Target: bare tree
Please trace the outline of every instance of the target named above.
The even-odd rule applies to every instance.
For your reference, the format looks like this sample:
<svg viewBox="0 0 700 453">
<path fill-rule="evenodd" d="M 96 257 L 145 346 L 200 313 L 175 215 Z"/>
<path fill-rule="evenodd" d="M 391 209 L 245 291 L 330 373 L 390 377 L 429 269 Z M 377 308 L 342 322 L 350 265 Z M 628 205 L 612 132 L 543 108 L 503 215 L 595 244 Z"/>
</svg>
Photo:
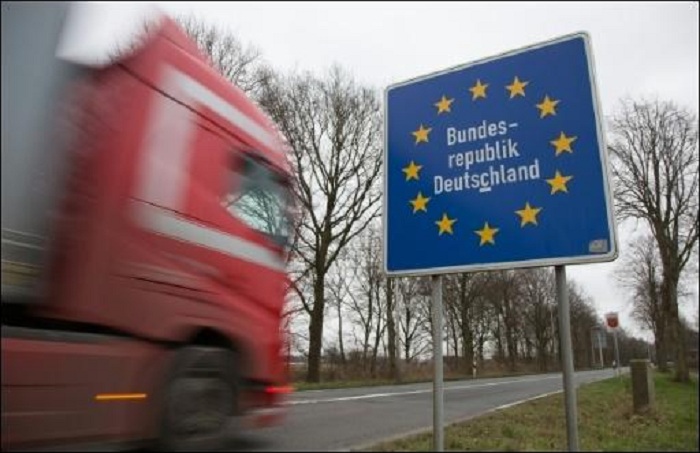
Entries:
<svg viewBox="0 0 700 453">
<path fill-rule="evenodd" d="M 310 316 L 309 335 L 309 363 L 307 382 L 318 382 L 324 318 L 326 275 L 342 249 L 378 214 L 380 194 L 377 185 L 381 162 L 381 122 L 378 98 L 375 91 L 358 85 L 348 74 L 336 67 L 323 80 L 309 74 L 272 78 L 266 83 L 259 102 L 276 123 L 289 142 L 291 159 L 296 178 L 295 190 L 300 206 L 306 217 L 297 234 L 300 239 L 293 252 L 311 281 L 313 289 L 313 300 L 304 300 L 303 305 Z"/>
<path fill-rule="evenodd" d="M 660 288 L 661 284 L 661 264 L 656 242 L 650 234 L 640 239 L 631 241 L 629 252 L 625 254 L 616 271 L 616 278 L 623 286 L 631 291 L 633 307 L 633 317 L 645 327 L 653 332 L 655 339 L 655 349 L 657 361 L 665 367 L 666 359 L 665 325 L 662 312 Z"/>
<path fill-rule="evenodd" d="M 370 228 L 368 231 L 368 239 L 365 246 L 367 258 L 363 273 L 366 284 L 366 291 L 373 303 L 369 310 L 375 310 L 374 335 L 374 342 L 372 348 L 372 356 L 370 364 L 370 371 L 372 378 L 376 377 L 378 352 L 380 343 L 384 337 L 387 325 L 387 315 L 385 293 L 385 279 L 381 270 L 381 245 L 377 230 Z"/>
<path fill-rule="evenodd" d="M 515 371 L 518 355 L 517 340 L 519 327 L 520 308 L 517 302 L 521 291 L 519 273 L 513 270 L 497 271 L 489 273 L 489 282 L 484 293 L 490 301 L 496 313 L 498 321 L 495 326 L 494 336 L 497 342 L 499 357 L 504 358 L 504 342 L 507 350 L 508 364 L 511 371 Z"/>
<path fill-rule="evenodd" d="M 460 329 L 458 325 L 458 305 L 456 301 L 456 294 L 452 295 L 447 289 L 447 277 L 452 277 L 448 275 L 443 277 L 443 304 L 445 317 L 444 320 L 444 327 L 446 335 L 446 355 L 445 359 L 452 367 L 457 368 L 459 364 L 461 339 L 460 341 L 459 335 Z M 449 353 L 452 348 L 452 354 Z"/>
<path fill-rule="evenodd" d="M 401 382 L 401 374 L 398 362 L 398 338 L 396 324 L 396 305 L 397 303 L 394 296 L 394 280 L 388 276 L 385 283 L 386 287 L 386 311 L 388 342 L 389 370 L 390 378 L 397 382 Z"/>
<path fill-rule="evenodd" d="M 426 341 L 430 338 L 430 330 L 426 328 L 427 321 L 425 319 L 426 314 L 429 310 L 421 307 L 429 306 L 428 298 L 425 294 L 424 289 L 425 284 L 421 284 L 421 279 L 417 278 L 396 278 L 397 296 L 397 302 L 399 305 L 399 317 L 398 322 L 400 341 L 403 348 L 404 358 L 407 363 L 412 361 L 415 357 L 419 356 L 427 350 L 430 344 Z"/>
<path fill-rule="evenodd" d="M 529 333 L 533 336 L 540 371 L 547 371 L 548 348 L 554 336 L 551 320 L 552 308 L 556 302 L 555 291 L 555 284 L 552 272 L 544 268 L 535 268 L 521 271 L 523 284 L 523 302 L 525 306 L 523 321 L 527 324 Z"/>
<path fill-rule="evenodd" d="M 612 169 L 616 180 L 615 197 L 618 214 L 624 219 L 630 218 L 646 221 L 658 245 L 662 266 L 661 299 L 668 340 L 675 350 L 676 361 L 675 378 L 686 383 L 689 379 L 685 350 L 678 312 L 678 286 L 682 271 L 695 251 L 698 238 L 698 139 L 697 116 L 669 102 L 651 101 L 628 101 L 622 102 L 620 112 L 611 120 L 612 142 L 609 148 L 612 155 Z"/>
<path fill-rule="evenodd" d="M 486 297 L 481 295 L 474 300 L 472 308 L 473 331 L 475 352 L 477 359 L 477 369 L 483 368 L 484 360 L 484 352 L 486 344 L 491 338 L 492 327 L 495 322 L 495 311 Z"/>
<path fill-rule="evenodd" d="M 662 273 L 662 266 L 657 244 L 652 235 L 648 234 L 640 238 L 636 238 L 630 241 L 630 247 L 624 256 L 616 272 L 616 278 L 623 286 L 631 291 L 634 318 L 653 333 L 655 338 L 655 350 L 657 361 L 665 367 L 668 356 L 668 342 L 666 341 L 664 315 L 661 299 Z M 686 287 L 692 274 L 688 271 L 692 266 L 687 266 L 682 274 L 678 284 L 678 297 L 686 296 L 690 294 Z"/>
<path fill-rule="evenodd" d="M 482 297 L 489 275 L 485 273 L 461 273 L 445 277 L 445 305 L 449 315 L 448 322 L 453 323 L 455 327 L 457 339 L 453 341 L 461 346 L 461 371 L 466 374 L 471 374 L 475 353 L 475 338 L 479 329 L 479 323 L 485 314 L 476 307 L 478 299 Z"/>
<path fill-rule="evenodd" d="M 572 280 L 567 282 L 568 295 L 570 307 L 570 319 L 571 331 L 572 351 L 574 358 L 574 366 L 578 368 L 592 366 L 592 349 L 591 332 L 592 328 L 599 325 L 598 318 L 590 298 L 584 291 L 575 281 Z"/>
<path fill-rule="evenodd" d="M 349 256 L 352 263 L 346 278 L 351 278 L 356 289 L 349 292 L 350 306 L 362 334 L 362 358 L 365 368 L 369 365 L 371 376 L 375 376 L 378 347 L 385 328 L 384 320 L 383 287 L 384 278 L 381 272 L 381 252 L 379 239 L 376 229 L 370 227 L 354 241 L 354 247 L 349 247 L 350 251 Z"/>
<path fill-rule="evenodd" d="M 339 259 L 332 267 L 330 271 L 328 286 L 331 298 L 330 300 L 331 304 L 335 309 L 338 320 L 338 340 L 339 358 L 342 365 L 346 365 L 347 361 L 346 357 L 344 341 L 343 322 L 345 316 L 344 311 L 347 301 L 352 296 L 352 281 L 347 277 L 350 271 L 349 262 L 346 253 L 342 253 Z"/>
</svg>

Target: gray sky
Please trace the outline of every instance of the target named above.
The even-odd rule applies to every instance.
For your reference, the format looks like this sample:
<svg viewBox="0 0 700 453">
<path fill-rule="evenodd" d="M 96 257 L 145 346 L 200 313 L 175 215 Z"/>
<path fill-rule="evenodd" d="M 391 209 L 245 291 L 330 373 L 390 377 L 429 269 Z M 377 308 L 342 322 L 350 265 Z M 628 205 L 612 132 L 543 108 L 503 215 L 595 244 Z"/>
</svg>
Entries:
<svg viewBox="0 0 700 453">
<path fill-rule="evenodd" d="M 227 28 L 243 41 L 259 48 L 265 60 L 280 70 L 311 70 L 321 74 L 335 62 L 351 71 L 363 83 L 382 89 L 387 85 L 580 31 L 590 33 L 603 115 L 612 115 L 619 99 L 625 97 L 657 96 L 661 99 L 672 100 L 698 113 L 698 4 L 693 2 L 561 2 L 350 2 L 153 2 L 170 14 L 192 14 L 207 22 Z M 568 266 L 567 277 L 578 282 L 593 299 L 600 317 L 607 311 L 619 311 L 621 325 L 640 335 L 629 316 L 630 306 L 625 293 L 616 286 L 612 275 L 617 262 L 603 264 Z M 139 14 L 144 14 L 150 5 L 115 2 L 94 7 L 105 19 L 94 33 L 103 37 L 92 41 L 94 48 L 129 29 Z M 685 302 L 682 311 L 690 315 L 698 312 L 698 285 L 696 276 L 693 296 Z M 624 253 L 633 228 L 622 224 L 618 229 L 620 250 Z"/>
</svg>

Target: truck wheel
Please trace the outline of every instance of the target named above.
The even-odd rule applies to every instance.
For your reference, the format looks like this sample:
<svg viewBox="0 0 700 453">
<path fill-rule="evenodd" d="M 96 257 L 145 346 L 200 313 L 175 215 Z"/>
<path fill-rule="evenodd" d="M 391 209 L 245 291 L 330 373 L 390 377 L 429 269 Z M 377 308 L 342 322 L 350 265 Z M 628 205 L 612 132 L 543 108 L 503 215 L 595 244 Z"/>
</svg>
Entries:
<svg viewBox="0 0 700 453">
<path fill-rule="evenodd" d="M 160 444 L 162 449 L 170 451 L 209 451 L 220 448 L 231 434 L 228 430 L 231 418 L 237 414 L 238 380 L 233 352 L 222 348 L 197 346 L 189 346 L 179 351 L 176 355 L 172 372 L 164 397 L 163 423 Z"/>
</svg>

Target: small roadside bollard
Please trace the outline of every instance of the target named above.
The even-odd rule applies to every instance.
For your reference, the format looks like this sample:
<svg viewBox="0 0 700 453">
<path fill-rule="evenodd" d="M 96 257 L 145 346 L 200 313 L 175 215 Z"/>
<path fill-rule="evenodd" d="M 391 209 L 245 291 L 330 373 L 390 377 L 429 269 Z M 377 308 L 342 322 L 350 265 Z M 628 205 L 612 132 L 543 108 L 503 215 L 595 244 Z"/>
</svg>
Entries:
<svg viewBox="0 0 700 453">
<path fill-rule="evenodd" d="M 630 361 L 630 367 L 632 384 L 633 404 L 634 412 L 639 413 L 644 411 L 649 408 L 653 408 L 655 401 L 655 390 L 654 386 L 653 373 L 648 359 L 636 359 Z"/>
</svg>

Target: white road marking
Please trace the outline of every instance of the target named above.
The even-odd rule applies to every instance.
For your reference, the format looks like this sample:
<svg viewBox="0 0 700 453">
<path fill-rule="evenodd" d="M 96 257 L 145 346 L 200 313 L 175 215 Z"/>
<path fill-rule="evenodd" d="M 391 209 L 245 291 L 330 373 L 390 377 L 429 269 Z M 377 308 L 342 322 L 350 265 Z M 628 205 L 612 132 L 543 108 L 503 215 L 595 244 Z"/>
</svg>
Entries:
<svg viewBox="0 0 700 453">
<path fill-rule="evenodd" d="M 495 408 L 489 410 L 486 412 L 491 412 L 500 410 L 515 406 L 527 402 L 532 401 L 549 396 L 563 392 L 563 389 L 543 394 L 537 395 L 536 396 L 520 400 L 499 406 Z"/>
<path fill-rule="evenodd" d="M 314 404 L 324 403 L 356 400 L 377 398 L 425 393 L 432 393 L 433 389 L 429 388 L 427 389 L 399 392 L 375 393 L 371 394 L 321 399 L 289 401 L 285 404 L 289 405 Z M 526 382 L 535 381 L 540 381 L 550 379 L 561 379 L 561 376 L 552 376 L 548 377 L 540 377 L 533 379 L 522 379 L 496 382 L 480 384 L 476 384 L 456 386 L 445 386 L 443 391 L 470 389 Z"/>
</svg>

